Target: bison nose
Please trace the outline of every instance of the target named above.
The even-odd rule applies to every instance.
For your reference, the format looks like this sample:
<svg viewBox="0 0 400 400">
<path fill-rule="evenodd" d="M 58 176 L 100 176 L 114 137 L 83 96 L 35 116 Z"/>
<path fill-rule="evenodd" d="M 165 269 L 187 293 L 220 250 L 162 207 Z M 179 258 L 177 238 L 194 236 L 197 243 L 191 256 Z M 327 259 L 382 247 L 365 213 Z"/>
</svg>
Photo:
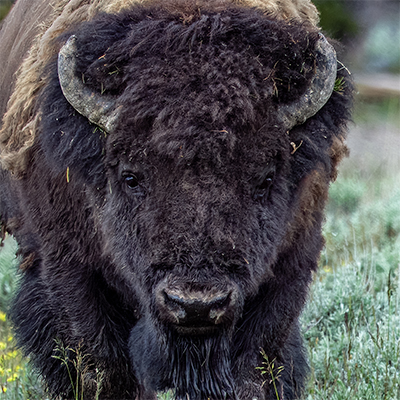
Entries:
<svg viewBox="0 0 400 400">
<path fill-rule="evenodd" d="M 162 317 L 181 327 L 198 329 L 216 326 L 231 319 L 234 306 L 234 302 L 235 297 L 232 290 L 225 292 L 216 292 L 210 293 L 182 291 L 177 289 L 170 289 L 164 288 L 160 297 Z"/>
</svg>

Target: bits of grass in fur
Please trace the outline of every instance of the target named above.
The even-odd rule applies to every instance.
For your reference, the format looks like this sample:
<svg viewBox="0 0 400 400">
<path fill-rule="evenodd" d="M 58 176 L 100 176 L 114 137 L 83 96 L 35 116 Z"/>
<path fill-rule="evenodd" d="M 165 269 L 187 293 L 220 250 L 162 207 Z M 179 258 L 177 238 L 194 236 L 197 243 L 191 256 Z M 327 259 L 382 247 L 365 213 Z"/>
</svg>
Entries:
<svg viewBox="0 0 400 400">
<path fill-rule="evenodd" d="M 335 79 L 334 90 L 334 91 L 340 94 L 342 94 L 344 91 L 345 86 L 345 82 L 343 77 L 342 77 Z"/>
</svg>

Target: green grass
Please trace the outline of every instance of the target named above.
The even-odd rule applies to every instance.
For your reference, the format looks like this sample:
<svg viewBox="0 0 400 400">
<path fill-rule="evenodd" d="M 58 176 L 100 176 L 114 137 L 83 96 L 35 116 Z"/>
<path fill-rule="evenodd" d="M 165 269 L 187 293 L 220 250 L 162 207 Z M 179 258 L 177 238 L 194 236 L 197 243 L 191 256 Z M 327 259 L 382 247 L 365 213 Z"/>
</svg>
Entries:
<svg viewBox="0 0 400 400">
<path fill-rule="evenodd" d="M 365 153 L 354 152 L 355 156 L 344 161 L 339 179 L 331 187 L 324 233 L 326 245 L 321 257 L 321 266 L 311 291 L 310 299 L 302 318 L 305 339 L 308 346 L 312 375 L 309 383 L 307 400 L 400 400 L 400 161 L 399 148 L 394 148 L 387 153 L 381 154 L 379 149 L 385 141 L 396 143 L 400 136 L 399 125 L 399 99 L 387 99 L 378 103 L 365 103 L 357 110 L 356 118 L 366 136 L 365 141 L 374 140 L 374 145 Z M 362 146 L 362 134 L 357 140 L 356 145 Z M 366 135 L 372 126 L 374 130 L 371 135 Z"/>
<path fill-rule="evenodd" d="M 321 260 L 322 266 L 313 285 L 310 301 L 303 315 L 304 334 L 308 346 L 312 371 L 308 400 L 330 399 L 400 400 L 400 276 L 399 272 L 400 256 L 400 188 L 393 185 L 395 181 L 400 182 L 400 173 L 396 173 L 394 177 L 380 178 L 381 192 L 356 180 L 352 177 L 340 179 L 332 188 L 332 200 L 325 227 L 326 246 Z M 342 203 L 341 199 L 351 200 Z"/>
<path fill-rule="evenodd" d="M 393 270 L 386 277 L 386 282 L 377 285 L 375 279 L 378 275 L 373 264 L 362 272 L 356 262 L 338 271 L 334 272 L 327 268 L 320 273 L 313 289 L 312 298 L 303 317 L 305 336 L 308 347 L 312 371 L 307 400 L 325 399 L 334 400 L 348 399 L 395 400 L 400 398 L 400 320 L 399 311 L 398 278 Z"/>
<path fill-rule="evenodd" d="M 37 375 L 33 372 L 26 359 L 22 357 L 21 352 L 14 347 L 13 336 L 12 330 L 5 313 L 16 284 L 16 272 L 18 261 L 15 255 L 17 248 L 15 241 L 9 236 L 4 242 L 0 254 L 0 398 L 10 400 L 21 400 L 36 399 L 44 400 L 45 398 L 43 387 Z"/>
<path fill-rule="evenodd" d="M 306 400 L 400 400 L 400 171 L 400 155 L 394 165 L 392 156 L 390 165 L 383 157 L 354 152 L 354 156 L 343 163 L 338 180 L 331 187 L 324 233 L 326 240 L 326 246 L 321 256 L 321 266 L 311 290 L 310 300 L 302 317 L 303 332 L 308 349 L 311 373 Z M 39 380 L 13 345 L 11 330 L 4 313 L 16 283 L 15 272 L 17 261 L 14 256 L 16 245 L 9 237 L 0 253 L 0 398 L 20 400 L 45 398 Z M 398 99 L 373 104 L 367 103 L 356 114 L 357 121 L 364 127 L 377 126 L 377 148 L 389 125 L 398 126 Z M 173 400 L 172 392 L 159 397 L 164 400 Z M 266 368 L 272 368 L 273 360 L 266 360 Z M 279 370 L 273 376 L 279 380 Z"/>
</svg>

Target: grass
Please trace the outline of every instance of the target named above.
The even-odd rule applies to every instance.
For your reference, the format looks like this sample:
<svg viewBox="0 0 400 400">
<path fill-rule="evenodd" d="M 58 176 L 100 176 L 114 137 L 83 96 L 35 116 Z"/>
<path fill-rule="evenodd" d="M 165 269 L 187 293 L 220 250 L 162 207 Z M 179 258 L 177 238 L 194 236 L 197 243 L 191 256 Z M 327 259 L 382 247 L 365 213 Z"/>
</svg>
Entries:
<svg viewBox="0 0 400 400">
<path fill-rule="evenodd" d="M 307 400 L 325 399 L 336 400 L 343 399 L 384 400 L 395 400 L 400 398 L 400 332 L 399 297 L 396 293 L 398 285 L 398 277 L 392 272 L 387 277 L 387 282 L 377 287 L 375 279 L 377 275 L 372 263 L 370 269 L 360 272 L 359 265 L 355 263 L 338 272 L 333 272 L 328 269 L 322 271 L 313 289 L 312 299 L 304 315 L 305 329 L 305 337 L 308 344 L 312 373 Z"/>
<path fill-rule="evenodd" d="M 400 400 L 400 276 L 399 272 L 400 256 L 400 188 L 396 187 L 382 198 L 363 185 L 356 185 L 353 177 L 340 180 L 332 188 L 333 195 L 332 202 L 339 201 L 333 211 L 329 212 L 325 228 L 326 246 L 322 259 L 323 265 L 318 274 L 312 289 L 311 299 L 303 315 L 304 334 L 308 346 L 312 373 L 307 400 L 327 399 Z M 387 179 L 383 187 L 392 187 L 395 178 L 400 183 L 400 172 Z M 336 196 L 352 200 L 341 204 Z"/>
<path fill-rule="evenodd" d="M 399 147 L 390 149 L 390 145 L 400 139 L 399 99 L 389 99 L 376 103 L 364 103 L 355 114 L 367 141 L 375 139 L 368 151 L 357 154 L 343 163 L 340 178 L 331 187 L 324 233 L 326 245 L 321 258 L 321 267 L 315 278 L 309 302 L 303 316 L 304 335 L 308 346 L 312 374 L 309 385 L 307 400 L 370 400 L 400 400 L 400 168 Z M 388 149 L 381 153 L 379 148 L 383 146 L 385 141 L 389 144 Z M 374 130 L 370 136 L 367 131 L 371 126 Z"/>
<path fill-rule="evenodd" d="M 58 360 L 65 366 L 69 376 L 73 393 L 73 400 L 84 400 L 85 398 L 84 385 L 85 377 L 88 371 L 90 364 L 87 359 L 90 355 L 83 353 L 82 344 L 81 342 L 76 349 L 65 347 L 61 340 L 56 340 L 56 345 L 53 357 Z M 101 388 L 103 377 L 103 373 L 96 370 L 96 384 L 97 386 L 95 395 L 93 400 L 98 400 L 101 392 Z M 76 374 L 75 378 L 72 377 Z"/>
<path fill-rule="evenodd" d="M 43 387 L 38 376 L 33 372 L 26 359 L 22 357 L 21 352 L 15 348 L 13 340 L 13 335 L 11 327 L 6 317 L 5 311 L 7 310 L 9 301 L 16 284 L 16 279 L 15 272 L 17 268 L 18 261 L 15 256 L 17 248 L 16 243 L 11 238 L 7 238 L 0 253 L 0 398 L 10 400 L 45 399 Z"/>
<path fill-rule="evenodd" d="M 277 400 L 280 400 L 277 386 L 276 382 L 279 381 L 280 376 L 284 368 L 284 366 L 275 367 L 275 358 L 271 362 L 267 355 L 263 349 L 261 351 L 263 358 L 262 366 L 255 368 L 260 371 L 261 375 L 265 375 L 266 379 L 263 383 L 272 382 L 274 390 Z"/>
<path fill-rule="evenodd" d="M 303 332 L 308 349 L 311 373 L 306 400 L 400 400 L 400 171 L 400 158 L 375 156 L 370 154 L 353 152 L 353 157 L 344 161 L 338 181 L 332 185 L 324 230 L 326 245 L 321 257 L 321 266 L 311 290 L 310 300 L 302 317 Z M 20 400 L 46 399 L 39 380 L 13 345 L 11 330 L 4 313 L 16 283 L 15 272 L 17 261 L 14 256 L 16 247 L 11 238 L 7 238 L 0 254 L 0 398 Z M 386 101 L 375 104 L 365 104 L 356 114 L 356 118 L 363 127 L 379 129 L 377 149 L 389 125 L 398 127 L 398 100 Z M 279 380 L 279 371 L 274 371 L 273 361 L 265 360 L 265 365 L 260 367 L 260 373 L 265 372 L 265 379 L 272 372 L 274 379 Z M 159 395 L 162 400 L 173 400 L 173 393 Z"/>
</svg>

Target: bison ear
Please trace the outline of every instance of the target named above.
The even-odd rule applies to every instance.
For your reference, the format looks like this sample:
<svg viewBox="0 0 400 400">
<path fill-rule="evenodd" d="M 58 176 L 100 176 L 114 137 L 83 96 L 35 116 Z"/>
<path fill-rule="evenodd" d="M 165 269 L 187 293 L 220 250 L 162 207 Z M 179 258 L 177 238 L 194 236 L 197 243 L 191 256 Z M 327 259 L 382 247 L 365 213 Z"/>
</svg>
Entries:
<svg viewBox="0 0 400 400">
<path fill-rule="evenodd" d="M 337 72 L 337 62 L 336 53 L 333 47 L 321 33 L 315 45 L 314 51 L 315 55 L 313 73 L 311 80 L 305 92 L 294 102 L 287 104 L 280 104 L 278 110 L 278 118 L 284 126 L 286 130 L 291 130 L 294 126 L 302 124 L 308 119 L 316 114 L 327 102 L 333 93 Z"/>
</svg>

